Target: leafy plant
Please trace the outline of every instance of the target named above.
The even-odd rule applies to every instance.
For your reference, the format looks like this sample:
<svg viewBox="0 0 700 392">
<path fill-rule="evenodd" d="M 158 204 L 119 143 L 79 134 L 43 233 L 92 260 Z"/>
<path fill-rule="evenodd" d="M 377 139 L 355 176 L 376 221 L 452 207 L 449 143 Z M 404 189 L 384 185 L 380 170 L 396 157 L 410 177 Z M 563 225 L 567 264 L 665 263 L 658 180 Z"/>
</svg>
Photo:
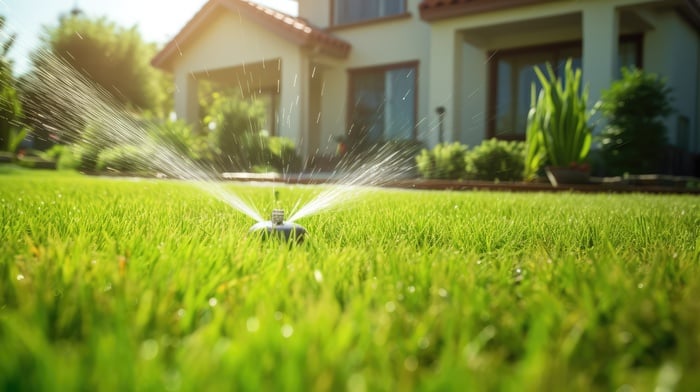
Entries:
<svg viewBox="0 0 700 392">
<path fill-rule="evenodd" d="M 99 171 L 103 171 L 107 170 L 120 172 L 135 173 L 141 173 L 150 171 L 156 169 L 152 166 L 150 157 L 155 152 L 150 148 L 131 145 L 119 145 L 102 150 L 97 157 L 95 168 Z"/>
<path fill-rule="evenodd" d="M 16 146 L 12 147 L 11 137 L 15 134 L 19 125 L 18 121 L 22 113 L 22 108 L 15 85 L 15 81 L 12 72 L 12 63 L 8 60 L 7 55 L 14 42 L 15 36 L 4 33 L 3 28 L 5 24 L 5 18 L 0 15 L 0 36 L 9 38 L 0 41 L 0 151 L 4 151 L 15 152 Z"/>
<path fill-rule="evenodd" d="M 454 142 L 450 144 L 438 144 L 431 150 L 423 149 L 420 154 L 416 157 L 416 161 L 419 173 L 425 178 L 436 179 L 459 179 L 464 177 L 466 173 L 465 166 L 465 158 L 468 147 L 458 142 Z"/>
<path fill-rule="evenodd" d="M 251 162 L 246 158 L 251 155 L 255 155 L 256 141 L 250 138 L 247 134 L 257 134 L 261 129 L 265 113 L 263 104 L 258 101 L 248 101 L 236 95 L 222 93 L 212 93 L 212 103 L 207 114 L 204 118 L 204 122 L 212 129 L 211 137 L 219 158 L 219 165 L 222 170 L 244 170 L 250 167 Z M 254 147 L 252 151 L 247 148 Z M 243 144 L 249 144 L 245 148 Z"/>
<path fill-rule="evenodd" d="M 149 130 L 153 138 L 158 145 L 161 145 L 179 155 L 184 156 L 191 160 L 198 162 L 212 160 L 212 150 L 207 135 L 200 134 L 194 131 L 190 125 L 181 120 L 168 120 L 150 124 Z"/>
<path fill-rule="evenodd" d="M 602 95 L 599 108 L 607 122 L 600 136 L 602 158 L 609 174 L 619 174 L 628 173 L 633 174 L 657 171 L 664 152 L 662 147 L 667 144 L 666 129 L 662 119 L 672 112 L 670 97 L 671 90 L 666 86 L 665 82 L 656 75 L 637 69 L 622 68 L 622 79 L 613 83 Z"/>
<path fill-rule="evenodd" d="M 525 143 L 520 141 L 506 141 L 493 138 L 485 141 L 467 152 L 465 158 L 467 174 L 472 178 L 480 180 L 488 180 L 517 181 L 523 179 L 525 151 Z"/>
<path fill-rule="evenodd" d="M 80 166 L 80 162 L 79 149 L 77 145 L 68 145 L 56 144 L 44 153 L 46 157 L 55 161 L 57 169 L 62 170 L 77 170 Z"/>
<path fill-rule="evenodd" d="M 533 82 L 531 89 L 531 107 L 528 117 L 528 126 L 526 134 L 527 149 L 526 164 L 527 177 L 532 178 L 538 169 L 545 163 L 555 166 L 562 167 L 581 164 L 586 161 L 590 150 L 592 139 L 592 131 L 588 122 L 592 113 L 587 109 L 588 93 L 587 86 L 581 92 L 581 69 L 573 70 L 571 58 L 566 63 L 563 77 L 557 76 L 549 62 L 547 66 L 547 75 L 538 66 L 534 69 L 542 87 L 539 94 L 535 93 L 536 87 Z"/>
<path fill-rule="evenodd" d="M 19 129 L 17 128 L 10 129 L 7 147 L 9 152 L 16 152 L 20 145 L 22 141 L 26 138 L 29 133 L 29 128 L 23 128 Z"/>
</svg>

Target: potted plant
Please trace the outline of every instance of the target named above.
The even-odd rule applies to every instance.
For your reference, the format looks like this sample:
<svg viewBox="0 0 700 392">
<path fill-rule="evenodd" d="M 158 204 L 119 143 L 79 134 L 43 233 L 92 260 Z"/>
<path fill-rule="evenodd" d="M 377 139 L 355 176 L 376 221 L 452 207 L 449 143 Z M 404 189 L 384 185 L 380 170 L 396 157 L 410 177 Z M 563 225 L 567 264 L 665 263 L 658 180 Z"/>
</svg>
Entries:
<svg viewBox="0 0 700 392">
<path fill-rule="evenodd" d="M 547 63 L 547 75 L 537 66 L 534 70 L 542 87 L 537 96 L 534 82 L 531 88 L 531 107 L 528 117 L 528 123 L 526 135 L 527 152 L 526 163 L 526 173 L 528 178 L 533 178 L 539 169 L 545 164 L 545 173 L 553 186 L 564 183 L 587 183 L 590 176 L 590 167 L 587 161 L 592 141 L 592 130 L 589 122 L 592 112 L 587 109 L 588 87 L 581 88 L 581 69 L 573 70 L 571 58 L 566 63 L 563 77 L 557 76 L 551 66 Z"/>
</svg>

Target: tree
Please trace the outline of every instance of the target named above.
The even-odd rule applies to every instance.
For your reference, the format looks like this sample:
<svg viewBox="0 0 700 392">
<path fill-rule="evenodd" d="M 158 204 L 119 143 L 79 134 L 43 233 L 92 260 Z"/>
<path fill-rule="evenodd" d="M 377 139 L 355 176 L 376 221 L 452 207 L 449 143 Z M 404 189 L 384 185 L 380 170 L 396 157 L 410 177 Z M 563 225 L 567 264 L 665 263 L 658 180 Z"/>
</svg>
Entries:
<svg viewBox="0 0 700 392">
<path fill-rule="evenodd" d="M 143 110 L 157 111 L 165 97 L 159 83 L 164 77 L 161 72 L 151 66 L 150 61 L 157 51 L 156 46 L 143 41 L 136 27 L 122 28 L 104 18 L 92 20 L 77 11 L 67 16 L 60 17 L 58 26 L 45 28 L 42 40 L 46 49 L 66 61 L 81 73 L 101 86 L 113 95 L 116 101 L 136 109 Z M 40 67 L 40 58 L 36 58 L 35 64 Z"/>
<path fill-rule="evenodd" d="M 666 130 L 663 119 L 673 112 L 670 99 L 671 90 L 666 85 L 665 81 L 656 75 L 637 69 L 622 68 L 622 79 L 613 82 L 609 89 L 603 92 L 599 106 L 608 123 L 601 135 L 601 151 L 608 173 L 618 175 L 626 173 L 633 174 L 658 172 L 661 162 L 664 155 L 664 147 L 667 143 Z"/>
<path fill-rule="evenodd" d="M 0 43 L 0 151 L 5 151 L 10 149 L 10 139 L 12 139 L 12 135 L 17 133 L 22 126 L 19 122 L 22 111 L 21 104 L 15 86 L 15 81 L 12 72 L 12 62 L 6 57 L 14 42 L 15 36 L 11 35 Z M 5 24 L 5 17 L 0 15 L 0 32 L 2 32 Z"/>
<path fill-rule="evenodd" d="M 66 67 L 56 67 L 57 62 L 65 62 L 71 68 L 109 94 L 116 105 L 137 113 L 146 113 L 163 118 L 169 111 L 171 91 L 166 86 L 171 85 L 169 76 L 151 66 L 150 61 L 157 49 L 155 45 L 143 41 L 136 27 L 122 28 L 105 18 L 91 19 L 79 12 L 72 12 L 60 18 L 57 26 L 44 28 L 41 46 L 32 54 L 32 70 L 22 77 L 20 84 L 27 122 L 32 128 L 36 141 L 45 147 L 56 141 L 67 142 L 78 140 L 86 126 L 81 107 L 72 103 L 75 98 L 66 99 L 70 91 L 57 91 L 57 79 L 72 79 L 74 75 L 59 75 Z"/>
</svg>

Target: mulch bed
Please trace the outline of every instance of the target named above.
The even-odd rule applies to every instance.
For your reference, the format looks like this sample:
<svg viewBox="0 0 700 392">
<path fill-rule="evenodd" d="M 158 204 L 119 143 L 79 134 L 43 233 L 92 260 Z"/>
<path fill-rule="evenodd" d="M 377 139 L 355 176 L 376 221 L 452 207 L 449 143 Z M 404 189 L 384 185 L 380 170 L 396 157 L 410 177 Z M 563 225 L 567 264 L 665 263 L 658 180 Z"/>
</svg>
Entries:
<svg viewBox="0 0 700 392">
<path fill-rule="evenodd" d="M 561 184 L 557 187 L 553 187 L 550 183 L 545 181 L 525 182 L 497 182 L 460 180 L 401 179 L 382 184 L 383 187 L 429 190 L 452 190 L 463 191 L 474 190 L 524 192 L 568 192 L 591 193 L 645 193 L 668 194 L 700 194 L 700 179 L 692 177 L 682 177 L 657 175 L 642 176 L 594 178 L 588 184 Z M 316 178 L 312 176 L 288 176 L 284 178 L 277 176 L 249 174 L 241 174 L 234 176 L 224 176 L 225 180 L 244 182 L 276 182 L 290 184 L 331 184 L 335 182 L 331 179 Z"/>
</svg>

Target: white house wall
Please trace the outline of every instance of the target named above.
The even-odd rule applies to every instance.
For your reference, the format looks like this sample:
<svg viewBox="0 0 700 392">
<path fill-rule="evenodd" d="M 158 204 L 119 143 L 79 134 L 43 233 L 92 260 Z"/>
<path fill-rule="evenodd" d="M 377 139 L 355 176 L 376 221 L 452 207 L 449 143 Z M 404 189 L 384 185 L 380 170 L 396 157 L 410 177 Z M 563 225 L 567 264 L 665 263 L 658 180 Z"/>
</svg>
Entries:
<svg viewBox="0 0 700 392">
<path fill-rule="evenodd" d="M 191 83 L 196 74 L 204 74 L 212 70 L 262 62 L 271 67 L 281 67 L 280 88 L 281 96 L 278 117 L 278 129 L 280 135 L 291 138 L 298 143 L 303 142 L 300 117 L 305 109 L 302 100 L 300 99 L 304 66 L 301 50 L 297 45 L 255 23 L 249 21 L 230 11 L 221 10 L 218 16 L 198 31 L 197 35 L 185 46 L 179 47 L 182 55 L 178 57 L 174 65 L 176 88 L 176 113 L 179 118 L 184 118 L 191 122 L 196 121 L 196 112 L 193 114 L 192 101 L 196 102 L 196 83 Z M 282 58 L 281 64 L 276 60 Z"/>
<path fill-rule="evenodd" d="M 349 69 L 414 61 L 418 61 L 417 98 L 417 134 L 420 141 L 433 137 L 432 133 L 437 132 L 437 126 L 431 113 L 435 108 L 428 105 L 426 92 L 429 88 L 429 68 L 430 26 L 421 20 L 418 11 L 419 0 L 408 0 L 408 7 L 411 17 L 335 29 L 331 32 L 337 37 L 353 45 L 349 58 L 338 65 L 324 70 L 324 93 L 321 104 L 322 112 L 320 120 L 321 138 L 321 152 L 333 152 L 336 146 L 334 136 L 346 134 L 347 98 L 349 83 L 347 74 Z M 330 2 L 317 0 L 306 2 L 302 0 L 300 4 L 300 16 L 320 25 L 328 24 L 331 11 L 308 11 L 314 9 L 311 5 Z M 310 16 L 304 12 L 313 12 Z"/>
<path fill-rule="evenodd" d="M 645 70 L 662 75 L 666 80 L 668 85 L 672 90 L 673 105 L 677 112 L 670 116 L 666 122 L 669 133 L 669 142 L 677 145 L 676 134 L 679 115 L 686 116 L 690 123 L 691 137 L 689 151 L 700 152 L 699 140 L 700 130 L 698 115 L 698 94 L 700 66 L 700 42 L 697 32 L 676 13 L 670 11 L 654 15 L 655 30 L 649 32 L 645 37 L 643 66 Z"/>
<path fill-rule="evenodd" d="M 583 43 L 584 83 L 589 83 L 591 104 L 598 100 L 602 91 L 612 82 L 618 66 L 616 60 L 617 40 L 611 38 L 624 31 L 619 20 L 621 10 L 629 10 L 629 6 L 663 4 L 659 1 L 636 1 L 632 0 L 592 1 L 561 1 L 445 19 L 431 22 L 430 56 L 431 60 L 429 76 L 428 107 L 445 106 L 447 111 L 446 123 L 455 130 L 452 138 L 471 145 L 477 144 L 485 138 L 488 125 L 487 111 L 488 93 L 488 51 L 582 39 Z M 645 17 L 650 15 L 651 30 L 645 32 L 644 69 L 665 75 L 674 91 L 674 101 L 679 112 L 689 118 L 692 144 L 697 152 L 700 129 L 698 122 L 698 87 L 699 51 L 698 33 L 673 10 L 669 9 L 658 14 L 654 12 L 644 13 Z M 539 21 L 551 20 L 555 18 L 572 22 L 537 31 Z M 668 119 L 670 139 L 675 142 L 677 115 Z M 517 26 L 511 33 L 491 34 L 497 26 Z"/>
</svg>

